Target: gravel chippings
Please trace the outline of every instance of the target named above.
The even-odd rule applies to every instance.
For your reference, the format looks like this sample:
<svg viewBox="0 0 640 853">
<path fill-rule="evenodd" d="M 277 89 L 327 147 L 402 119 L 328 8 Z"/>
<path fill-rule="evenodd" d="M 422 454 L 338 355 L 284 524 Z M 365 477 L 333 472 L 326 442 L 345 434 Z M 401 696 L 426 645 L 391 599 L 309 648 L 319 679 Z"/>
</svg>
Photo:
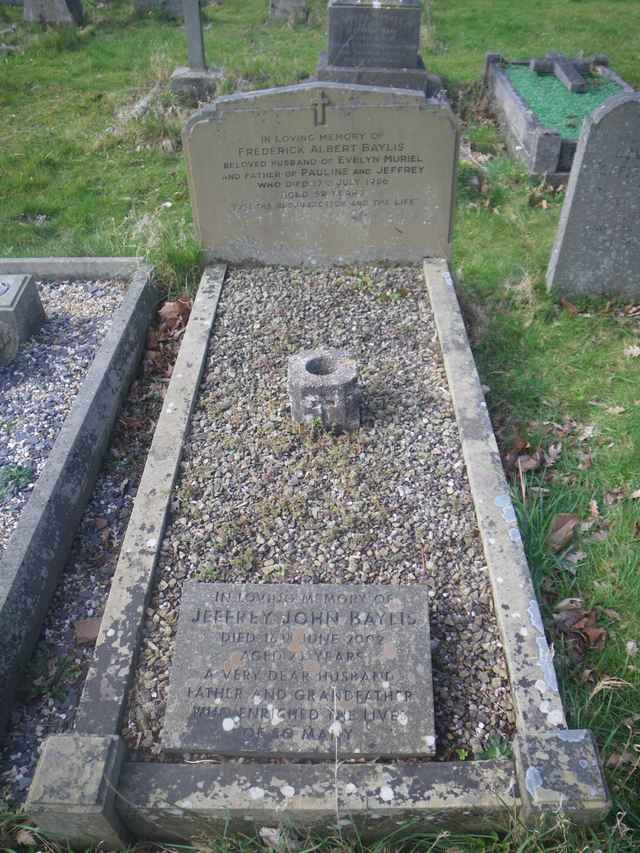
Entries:
<svg viewBox="0 0 640 853">
<path fill-rule="evenodd" d="M 426 584 L 430 589 L 436 723 L 439 759 L 476 756 L 497 738 L 511 740 L 513 715 L 505 663 L 492 606 L 490 587 L 435 328 L 420 268 L 358 268 L 309 271 L 272 267 L 232 269 L 223 290 L 211 347 L 172 505 L 172 515 L 164 541 L 124 733 L 131 747 L 148 760 L 163 760 L 159 734 L 162 725 L 182 582 L 186 579 L 264 582 Z M 292 423 L 287 398 L 287 355 L 319 344 L 349 350 L 357 360 L 364 403 L 363 424 L 358 433 L 338 437 Z"/>
<path fill-rule="evenodd" d="M 115 281 L 56 281 L 36 283 L 47 318 L 37 333 L 21 345 L 14 361 L 0 370 L 0 525 L 0 557 L 3 552 L 45 463 L 89 367 L 111 324 L 111 317 L 122 302 L 127 284 Z"/>
</svg>

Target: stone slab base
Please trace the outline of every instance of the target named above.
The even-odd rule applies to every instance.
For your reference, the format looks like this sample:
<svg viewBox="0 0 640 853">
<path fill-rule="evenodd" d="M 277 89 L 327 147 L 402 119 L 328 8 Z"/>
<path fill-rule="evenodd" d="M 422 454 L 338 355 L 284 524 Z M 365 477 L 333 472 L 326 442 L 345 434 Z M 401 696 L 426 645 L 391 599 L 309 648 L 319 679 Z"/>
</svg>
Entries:
<svg viewBox="0 0 640 853">
<path fill-rule="evenodd" d="M 328 61 L 327 53 L 322 53 L 316 69 L 316 79 L 320 81 L 376 86 L 380 86 L 423 91 L 427 97 L 433 97 L 442 90 L 442 80 L 437 76 L 427 72 L 421 60 L 419 67 L 413 68 L 393 69 L 369 67 L 352 67 L 331 65 Z"/>
<path fill-rule="evenodd" d="M 196 105 L 201 102 L 212 100 L 220 83 L 225 78 L 222 69 L 194 69 L 186 67 L 177 67 L 171 76 L 170 81 L 170 88 L 174 95 L 183 101 Z"/>
<path fill-rule="evenodd" d="M 62 569 L 66 561 L 75 531 L 92 491 L 119 407 L 137 368 L 157 298 L 149 267 L 141 267 L 133 276 L 123 303 L 113 317 L 111 328 L 89 369 L 67 418 L 3 555 L 0 579 L 0 680 L 3 700 L 0 704 L 0 732 L 6 725 L 20 672 L 30 657 Z M 77 268 L 73 259 L 60 259 L 67 263 L 48 264 L 51 276 L 120 276 L 122 258 L 111 267 L 104 259 L 97 259 L 95 271 L 88 259 L 80 259 Z M 30 271 L 28 259 L 15 259 L 6 263 L 0 259 L 0 271 Z"/>
<path fill-rule="evenodd" d="M 510 761 L 431 763 L 413 765 L 343 764 L 336 770 L 334 764 L 298 765 L 251 764 L 187 765 L 128 763 L 124 768 L 119 789 L 118 808 L 124 822 L 135 837 L 175 843 L 198 835 L 212 837 L 233 833 L 253 834 L 262 827 L 291 827 L 302 833 L 312 832 L 330 836 L 340 832 L 370 839 L 397 832 L 402 821 L 410 824 L 407 831 L 478 831 L 499 826 L 506 827 L 518 802 L 513 766 Z"/>
</svg>

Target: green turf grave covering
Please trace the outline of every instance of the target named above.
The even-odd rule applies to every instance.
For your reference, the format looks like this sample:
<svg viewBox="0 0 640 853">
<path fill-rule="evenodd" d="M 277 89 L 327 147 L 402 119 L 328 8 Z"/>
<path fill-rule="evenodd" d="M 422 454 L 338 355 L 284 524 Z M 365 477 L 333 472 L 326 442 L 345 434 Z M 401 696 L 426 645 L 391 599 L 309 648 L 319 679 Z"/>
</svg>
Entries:
<svg viewBox="0 0 640 853">
<path fill-rule="evenodd" d="M 620 86 L 613 82 L 597 75 L 586 75 L 589 91 L 582 93 L 571 93 L 553 74 L 539 75 L 531 71 L 527 66 L 510 64 L 506 68 L 506 73 L 518 93 L 526 104 L 536 115 L 540 123 L 545 127 L 560 132 L 563 138 L 577 140 L 584 117 L 594 110 L 597 106 L 620 90 Z"/>
</svg>

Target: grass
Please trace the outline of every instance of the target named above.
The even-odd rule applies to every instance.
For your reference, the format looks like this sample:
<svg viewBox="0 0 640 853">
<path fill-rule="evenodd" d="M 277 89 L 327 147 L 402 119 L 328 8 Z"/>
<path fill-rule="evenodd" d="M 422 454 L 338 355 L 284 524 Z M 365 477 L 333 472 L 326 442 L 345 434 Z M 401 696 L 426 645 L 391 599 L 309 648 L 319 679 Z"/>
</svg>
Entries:
<svg viewBox="0 0 640 853">
<path fill-rule="evenodd" d="M 422 46 L 427 68 L 445 77 L 470 142 L 460 166 L 453 263 L 477 361 L 500 442 L 505 451 L 528 444 L 531 450 L 562 444 L 557 463 L 514 482 L 521 526 L 554 648 L 570 725 L 591 728 L 599 741 L 615 806 L 605 825 L 585 832 L 560 824 L 548 831 L 524 833 L 516 824 L 508 835 L 435 838 L 415 835 L 405 850 L 628 852 L 640 848 L 640 682 L 635 644 L 640 645 L 640 500 L 632 496 L 640 487 L 640 359 L 631 355 L 640 343 L 640 316 L 622 306 L 600 300 L 559 306 L 545 294 L 544 275 L 563 197 L 545 186 L 532 186 L 521 168 L 508 158 L 496 127 L 482 111 L 480 81 L 485 51 L 498 51 L 510 59 L 540 56 L 552 49 L 569 54 L 609 53 L 612 68 L 632 84 L 640 87 L 640 2 L 626 0 L 425 0 Z M 77 32 L 22 26 L 19 10 L 0 5 L 0 26 L 17 23 L 17 32 L 1 38 L 24 49 L 0 62 L 0 255 L 110 254 L 145 253 L 154 262 L 167 289 L 180 289 L 195 282 L 198 263 L 179 135 L 184 116 L 160 86 L 146 115 L 135 121 L 117 115 L 163 80 L 186 56 L 181 27 L 150 15 L 135 17 L 129 5 L 117 0 L 112 5 L 88 8 L 89 25 Z M 317 0 L 309 27 L 265 25 L 266 4 L 255 0 L 228 0 L 205 9 L 208 62 L 225 67 L 224 91 L 296 82 L 311 74 L 326 39 L 325 11 Z M 607 635 L 603 645 L 576 652 L 574 638 L 553 629 L 553 615 L 560 600 L 577 597 Z M 555 514 L 574 513 L 581 519 L 573 545 L 554 554 L 546 542 Z M 401 850 L 396 838 L 374 846 L 326 838 L 307 842 L 303 850 Z M 5 815 L 6 849 L 18 848 L 15 815 Z M 257 849 L 251 840 L 220 841 L 216 851 Z"/>
</svg>

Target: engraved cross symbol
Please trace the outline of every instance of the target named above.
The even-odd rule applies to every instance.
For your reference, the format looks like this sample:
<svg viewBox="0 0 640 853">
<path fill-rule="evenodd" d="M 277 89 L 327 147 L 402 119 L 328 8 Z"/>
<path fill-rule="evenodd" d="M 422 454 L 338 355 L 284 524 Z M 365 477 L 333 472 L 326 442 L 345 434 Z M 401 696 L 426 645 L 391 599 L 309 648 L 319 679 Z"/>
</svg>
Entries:
<svg viewBox="0 0 640 853">
<path fill-rule="evenodd" d="M 326 124 L 326 107 L 331 104 L 324 91 L 321 91 L 319 101 L 314 101 L 311 105 L 313 109 L 314 122 L 314 126 L 321 126 Z"/>
</svg>

